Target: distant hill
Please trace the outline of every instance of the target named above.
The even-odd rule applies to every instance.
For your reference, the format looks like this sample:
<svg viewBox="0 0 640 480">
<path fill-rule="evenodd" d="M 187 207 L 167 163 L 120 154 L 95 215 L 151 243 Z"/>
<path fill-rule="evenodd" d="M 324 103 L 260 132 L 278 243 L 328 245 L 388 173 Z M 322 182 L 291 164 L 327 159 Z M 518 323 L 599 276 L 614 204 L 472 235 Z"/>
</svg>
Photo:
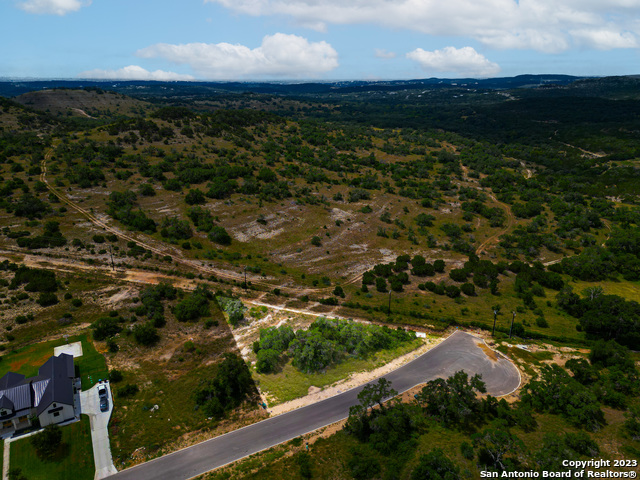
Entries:
<svg viewBox="0 0 640 480">
<path fill-rule="evenodd" d="M 57 122 L 49 116 L 43 113 L 31 110 L 13 101 L 0 97 L 0 136 L 7 132 L 13 134 L 17 134 L 27 132 L 32 135 L 36 132 L 45 133 L 55 126 Z"/>
<path fill-rule="evenodd" d="M 126 96 L 118 93 L 106 92 L 101 89 L 68 89 L 50 89 L 28 92 L 15 97 L 14 101 L 32 109 L 47 112 L 54 116 L 75 116 L 89 118 L 111 118 L 123 115 L 144 115 L 149 108 L 147 103 Z"/>
<path fill-rule="evenodd" d="M 585 78 L 566 75 L 520 75 L 513 77 L 505 77 L 485 79 L 447 79 L 435 78 L 406 80 L 370 81 L 305 82 L 301 83 L 279 82 L 177 82 L 66 80 L 0 81 L 0 96 L 13 97 L 29 92 L 50 89 L 70 88 L 74 89 L 85 88 L 101 90 L 103 89 L 132 96 L 167 97 L 198 95 L 214 95 L 222 93 L 238 93 L 247 92 L 289 95 L 312 95 L 332 93 L 351 93 L 361 91 L 389 91 L 419 88 L 436 88 L 463 87 L 485 89 L 506 89 L 527 88 L 554 85 L 564 86 Z"/>
</svg>

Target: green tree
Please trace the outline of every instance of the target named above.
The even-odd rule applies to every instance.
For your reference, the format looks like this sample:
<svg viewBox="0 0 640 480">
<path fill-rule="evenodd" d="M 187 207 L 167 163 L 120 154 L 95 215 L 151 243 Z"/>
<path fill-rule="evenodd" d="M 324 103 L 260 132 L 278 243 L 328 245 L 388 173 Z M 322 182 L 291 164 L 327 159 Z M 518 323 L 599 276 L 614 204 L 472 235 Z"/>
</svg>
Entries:
<svg viewBox="0 0 640 480">
<path fill-rule="evenodd" d="M 198 189 L 190 189 L 185 198 L 185 202 L 189 205 L 204 204 L 206 201 L 204 193 Z"/>
<path fill-rule="evenodd" d="M 370 449 L 361 447 L 353 447 L 350 452 L 350 457 L 347 462 L 347 466 L 353 478 L 357 480 L 369 480 L 377 476 L 381 470 L 381 466 L 378 454 L 374 454 Z"/>
<path fill-rule="evenodd" d="M 210 314 L 210 306 L 209 301 L 211 294 L 205 286 L 200 285 L 174 307 L 173 312 L 176 317 L 176 319 L 182 322 L 198 320 L 199 318 L 207 316 Z"/>
<path fill-rule="evenodd" d="M 417 465 L 411 475 L 411 480 L 459 480 L 461 477 L 459 468 L 453 461 L 448 458 L 440 448 L 436 448 L 425 454 L 420 457 Z"/>
<path fill-rule="evenodd" d="M 633 440 L 640 441 L 640 406 L 636 405 L 631 407 L 627 413 L 625 413 L 625 421 L 623 425 L 625 431 Z"/>
<path fill-rule="evenodd" d="M 428 382 L 416 397 L 417 402 L 421 405 L 426 413 L 436 418 L 446 425 L 451 426 L 459 425 L 467 427 L 480 419 L 482 410 L 482 402 L 478 397 L 478 393 L 486 393 L 486 387 L 479 374 L 469 378 L 466 372 L 458 371 L 447 379 L 436 379 Z"/>
<path fill-rule="evenodd" d="M 278 351 L 271 349 L 262 349 L 257 352 L 256 371 L 259 373 L 270 373 L 274 372 L 280 360 L 280 354 Z"/>
<path fill-rule="evenodd" d="M 30 438 L 30 442 L 40 457 L 47 460 L 51 460 L 59 450 L 62 444 L 62 430 L 58 425 L 50 424 L 45 427 L 42 431 Z"/>
<path fill-rule="evenodd" d="M 519 452 L 523 450 L 524 444 L 518 437 L 507 430 L 498 429 L 486 429 L 472 436 L 474 445 L 478 450 L 478 457 L 481 463 L 501 471 L 507 470 L 510 467 L 515 467 L 514 460 L 517 456 Z"/>
<path fill-rule="evenodd" d="M 18 467 L 14 467 L 16 468 L 11 468 L 8 473 L 8 480 L 28 480 L 28 478 L 22 473 L 22 469 Z"/>
<path fill-rule="evenodd" d="M 223 245 L 230 245 L 232 241 L 231 237 L 225 229 L 221 226 L 213 226 L 209 235 L 210 240 L 216 243 Z"/>
<path fill-rule="evenodd" d="M 301 330 L 296 333 L 296 337 L 290 344 L 289 349 L 293 358 L 293 365 L 300 370 L 306 372 L 316 372 L 330 365 L 336 358 L 337 350 L 334 342 L 323 337 L 319 331 L 315 330 L 305 331 Z"/>
<path fill-rule="evenodd" d="M 383 292 L 381 293 L 387 292 L 387 283 L 384 277 L 377 277 L 375 281 L 376 283 L 376 288 L 378 292 Z"/>
<path fill-rule="evenodd" d="M 594 393 L 586 388 L 573 378 L 560 366 L 554 364 L 541 367 L 539 377 L 532 380 L 525 385 L 522 396 L 522 401 L 539 411 L 555 414 L 561 414 L 576 426 L 593 431 L 599 430 L 604 423 L 604 414 L 600 408 L 598 400 Z"/>
<path fill-rule="evenodd" d="M 218 297 L 218 301 L 222 307 L 224 311 L 228 314 L 229 318 L 229 323 L 234 327 L 244 320 L 244 316 L 247 310 L 241 300 L 223 297 Z"/>
<path fill-rule="evenodd" d="M 194 393 L 194 397 L 196 404 L 203 407 L 205 415 L 220 418 L 229 410 L 237 407 L 247 396 L 255 393 L 255 387 L 248 368 L 242 358 L 232 353 L 226 353 L 223 361 L 218 367 L 215 378 L 203 381 L 200 386 Z"/>
<path fill-rule="evenodd" d="M 114 336 L 122 330 L 122 328 L 119 323 L 118 318 L 110 317 L 101 317 L 90 326 L 93 331 L 93 338 L 96 340 L 101 341 Z"/>
<path fill-rule="evenodd" d="M 132 330 L 135 341 L 139 344 L 145 346 L 152 346 L 156 344 L 161 339 L 156 329 L 151 322 L 147 322 L 147 323 L 135 325 Z"/>
</svg>

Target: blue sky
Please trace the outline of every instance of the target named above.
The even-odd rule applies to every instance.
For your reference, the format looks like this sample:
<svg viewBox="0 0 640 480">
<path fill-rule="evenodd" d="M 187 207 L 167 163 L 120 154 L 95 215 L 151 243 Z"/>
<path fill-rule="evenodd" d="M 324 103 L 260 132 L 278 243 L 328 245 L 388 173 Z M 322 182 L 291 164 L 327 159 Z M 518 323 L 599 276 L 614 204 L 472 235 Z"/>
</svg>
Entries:
<svg viewBox="0 0 640 480">
<path fill-rule="evenodd" d="M 0 39 L 0 77 L 63 78 L 106 78 L 173 80 L 299 80 L 448 78 L 510 76 L 527 73 L 542 73 L 584 75 L 620 75 L 640 73 L 640 0 L 224 0 L 0 0 L 0 18 L 4 19 Z"/>
</svg>

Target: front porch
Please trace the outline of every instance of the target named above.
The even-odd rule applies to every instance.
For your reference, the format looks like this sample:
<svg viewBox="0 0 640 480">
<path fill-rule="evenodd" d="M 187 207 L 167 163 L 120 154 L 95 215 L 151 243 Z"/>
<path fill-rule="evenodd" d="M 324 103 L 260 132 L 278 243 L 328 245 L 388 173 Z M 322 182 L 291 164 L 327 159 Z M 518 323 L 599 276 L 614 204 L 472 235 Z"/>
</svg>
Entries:
<svg viewBox="0 0 640 480">
<path fill-rule="evenodd" d="M 29 428 L 33 425 L 28 415 L 23 415 L 21 416 L 17 416 L 13 418 L 3 420 L 0 426 L 0 436 L 4 439 L 12 437 L 16 433 Z"/>
</svg>

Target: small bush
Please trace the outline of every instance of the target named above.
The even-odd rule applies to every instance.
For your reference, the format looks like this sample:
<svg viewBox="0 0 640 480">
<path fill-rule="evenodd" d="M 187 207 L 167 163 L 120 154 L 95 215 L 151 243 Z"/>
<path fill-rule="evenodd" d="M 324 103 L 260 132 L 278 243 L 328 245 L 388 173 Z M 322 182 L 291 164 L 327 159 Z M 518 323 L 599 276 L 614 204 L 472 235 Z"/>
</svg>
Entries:
<svg viewBox="0 0 640 480">
<path fill-rule="evenodd" d="M 109 371 L 108 378 L 110 382 L 115 383 L 122 381 L 123 377 L 123 376 L 122 372 L 116 369 L 114 369 Z"/>
<path fill-rule="evenodd" d="M 463 442 L 460 446 L 460 450 L 463 457 L 469 460 L 471 460 L 474 458 L 475 454 L 473 447 L 470 443 L 467 442 Z"/>
<path fill-rule="evenodd" d="M 45 307 L 54 305 L 58 303 L 59 302 L 58 298 L 54 293 L 50 292 L 42 292 L 39 296 L 37 300 L 37 302 L 40 306 Z"/>
<path fill-rule="evenodd" d="M 136 325 L 132 330 L 135 341 L 139 344 L 145 346 L 150 346 L 154 345 L 159 341 L 160 337 L 158 333 L 156 328 L 150 323 Z"/>
<path fill-rule="evenodd" d="M 537 326 L 541 328 L 548 328 L 549 326 L 547 320 L 543 317 L 537 317 L 535 320 Z"/>
<path fill-rule="evenodd" d="M 133 384 L 127 384 L 117 390 L 117 396 L 120 397 L 125 398 L 129 398 L 135 395 L 139 392 L 139 388 L 137 385 Z"/>
</svg>

